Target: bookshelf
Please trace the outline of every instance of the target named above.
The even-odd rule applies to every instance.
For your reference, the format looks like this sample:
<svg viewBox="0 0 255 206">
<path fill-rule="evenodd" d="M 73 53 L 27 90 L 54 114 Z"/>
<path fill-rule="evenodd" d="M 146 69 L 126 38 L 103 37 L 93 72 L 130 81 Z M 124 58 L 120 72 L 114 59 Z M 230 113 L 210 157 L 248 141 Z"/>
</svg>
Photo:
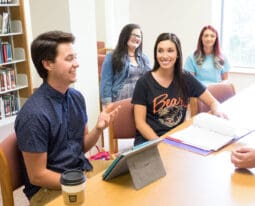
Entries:
<svg viewBox="0 0 255 206">
<path fill-rule="evenodd" d="M 14 122 L 16 115 L 26 100 L 32 93 L 32 84 L 29 61 L 29 55 L 26 32 L 26 28 L 23 1 L 25 0 L 0 0 L 0 127 L 1 127 Z"/>
</svg>

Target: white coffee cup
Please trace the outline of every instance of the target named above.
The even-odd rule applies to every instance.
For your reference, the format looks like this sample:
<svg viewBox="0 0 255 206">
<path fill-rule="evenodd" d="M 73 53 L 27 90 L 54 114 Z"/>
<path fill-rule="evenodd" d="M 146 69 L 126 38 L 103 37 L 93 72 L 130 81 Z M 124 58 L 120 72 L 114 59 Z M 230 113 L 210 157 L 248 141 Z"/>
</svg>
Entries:
<svg viewBox="0 0 255 206">
<path fill-rule="evenodd" d="M 66 206 L 80 206 L 84 204 L 85 200 L 84 192 L 85 186 L 85 176 L 82 170 L 67 170 L 61 174 L 61 181 L 60 179 L 62 191 L 64 202 Z"/>
</svg>

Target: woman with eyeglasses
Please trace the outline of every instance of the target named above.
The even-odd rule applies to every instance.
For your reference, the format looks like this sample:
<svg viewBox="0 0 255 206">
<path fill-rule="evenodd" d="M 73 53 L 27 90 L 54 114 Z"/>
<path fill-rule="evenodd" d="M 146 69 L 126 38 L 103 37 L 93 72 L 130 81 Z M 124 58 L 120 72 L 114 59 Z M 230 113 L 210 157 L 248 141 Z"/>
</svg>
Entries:
<svg viewBox="0 0 255 206">
<path fill-rule="evenodd" d="M 135 145 L 157 138 L 182 123 L 185 119 L 186 112 L 190 97 L 197 97 L 202 100 L 205 104 L 209 106 L 214 115 L 225 117 L 225 115 L 219 111 L 218 102 L 209 92 L 204 85 L 200 82 L 190 73 L 183 70 L 183 64 L 181 44 L 177 36 L 171 33 L 161 33 L 157 39 L 154 48 L 154 64 L 153 69 L 138 80 L 133 95 L 132 102 L 134 105 L 134 114 L 137 133 L 135 139 Z"/>
<path fill-rule="evenodd" d="M 141 29 L 139 25 L 135 24 L 126 24 L 121 31 L 117 45 L 113 52 L 107 54 L 105 58 L 102 66 L 102 70 L 100 86 L 100 91 L 101 101 L 103 105 L 123 99 L 130 98 L 132 97 L 134 88 L 137 80 L 148 71 L 151 69 L 148 58 L 142 51 L 142 44 L 143 38 Z"/>
<path fill-rule="evenodd" d="M 195 52 L 188 57 L 185 64 L 185 69 L 195 75 L 197 79 L 206 85 L 213 83 L 219 83 L 223 81 L 228 79 L 228 74 L 230 69 L 230 65 L 226 57 L 222 53 L 220 47 L 219 38 L 217 30 L 211 25 L 208 25 L 203 27 L 200 33 L 197 45 Z"/>
</svg>

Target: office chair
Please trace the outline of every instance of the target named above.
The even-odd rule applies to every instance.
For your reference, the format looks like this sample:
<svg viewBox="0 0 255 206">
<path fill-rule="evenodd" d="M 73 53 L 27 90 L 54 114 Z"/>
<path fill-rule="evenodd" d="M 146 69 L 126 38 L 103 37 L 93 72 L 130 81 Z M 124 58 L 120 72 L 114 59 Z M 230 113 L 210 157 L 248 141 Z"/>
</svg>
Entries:
<svg viewBox="0 0 255 206">
<path fill-rule="evenodd" d="M 0 175 L 0 181 L 2 197 L 3 202 L 3 206 L 14 206 L 14 204 L 13 191 L 18 188 L 24 184 L 23 181 L 21 173 L 21 168 L 20 159 L 22 154 L 19 151 L 17 145 L 16 135 L 14 132 L 9 135 L 1 142 L 0 143 L 0 166 L 1 170 Z"/>
<path fill-rule="evenodd" d="M 208 89 L 211 94 L 221 103 L 225 101 L 231 97 L 235 95 L 235 89 L 233 84 L 231 83 L 217 83 L 219 84 L 214 84 L 208 85 L 207 89 Z M 206 105 L 203 102 L 197 98 L 191 98 L 190 104 L 191 112 L 191 116 L 193 116 L 199 113 L 203 112 L 207 112 L 211 109 Z"/>
<path fill-rule="evenodd" d="M 100 87 L 101 76 L 102 66 L 104 59 L 106 55 L 106 51 L 105 44 L 103 41 L 97 41 L 97 51 L 98 67 L 98 79 L 99 85 Z M 104 135 L 102 131 L 101 136 L 101 143 L 104 148 Z M 100 113 L 102 110 L 102 105 L 100 100 L 100 96 L 99 99 Z"/>
<path fill-rule="evenodd" d="M 134 116 L 134 107 L 132 103 L 131 102 L 131 97 L 127 99 L 121 100 L 113 103 L 113 107 L 115 108 L 121 105 L 121 107 L 113 122 L 110 124 L 109 129 L 109 136 L 110 154 L 117 153 L 118 151 L 118 139 L 123 139 L 134 138 L 136 133 L 136 130 Z"/>
<path fill-rule="evenodd" d="M 105 56 L 106 53 L 105 42 L 101 41 L 97 41 L 97 53 L 100 54 L 104 54 Z"/>
<path fill-rule="evenodd" d="M 104 59 L 106 55 L 102 54 L 98 54 L 98 71 L 99 83 L 101 79 L 102 66 L 104 61 Z"/>
</svg>

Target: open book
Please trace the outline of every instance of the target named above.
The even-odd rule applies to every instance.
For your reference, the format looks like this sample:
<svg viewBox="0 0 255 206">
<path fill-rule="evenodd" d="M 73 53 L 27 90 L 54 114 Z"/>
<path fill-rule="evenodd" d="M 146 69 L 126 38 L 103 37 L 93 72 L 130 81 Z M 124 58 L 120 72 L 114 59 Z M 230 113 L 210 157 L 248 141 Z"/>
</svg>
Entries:
<svg viewBox="0 0 255 206">
<path fill-rule="evenodd" d="M 251 130 L 243 128 L 238 128 L 238 126 L 233 124 L 230 120 L 224 119 L 213 115 L 208 113 L 200 113 L 193 118 L 193 124 L 182 130 L 176 132 L 167 137 L 168 139 L 188 145 L 190 145 L 204 150 L 211 151 L 216 151 L 228 144 L 248 134 Z"/>
</svg>

